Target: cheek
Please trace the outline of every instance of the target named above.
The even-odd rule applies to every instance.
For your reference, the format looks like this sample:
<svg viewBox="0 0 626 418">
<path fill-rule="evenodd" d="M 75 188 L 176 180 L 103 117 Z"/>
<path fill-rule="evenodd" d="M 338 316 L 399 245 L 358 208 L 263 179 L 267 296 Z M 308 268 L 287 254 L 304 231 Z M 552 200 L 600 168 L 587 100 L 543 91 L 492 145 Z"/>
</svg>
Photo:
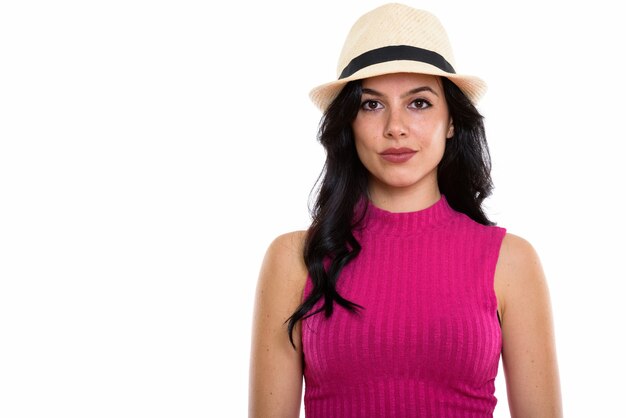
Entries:
<svg viewBox="0 0 626 418">
<path fill-rule="evenodd" d="M 444 136 L 432 141 L 434 142 L 431 145 L 431 152 L 434 158 L 435 158 L 439 163 L 443 157 L 445 151 L 446 143 L 447 140 Z"/>
<path fill-rule="evenodd" d="M 368 130 L 362 127 L 357 127 L 353 126 L 353 131 L 355 146 L 358 155 L 361 160 L 367 157 L 367 154 L 372 151 L 375 145 L 375 139 L 369 137 L 365 134 Z"/>
<path fill-rule="evenodd" d="M 426 131 L 428 134 L 423 136 L 423 145 L 428 147 L 434 150 L 441 150 L 442 153 L 445 148 L 445 145 L 447 140 L 446 136 L 448 131 L 448 126 L 443 124 L 437 124 L 431 126 L 429 130 Z"/>
<path fill-rule="evenodd" d="M 362 141 L 358 140 L 355 137 L 355 146 L 357 155 L 360 161 L 367 167 L 369 166 L 368 162 L 370 158 L 371 152 L 370 148 L 367 145 L 367 144 Z"/>
</svg>

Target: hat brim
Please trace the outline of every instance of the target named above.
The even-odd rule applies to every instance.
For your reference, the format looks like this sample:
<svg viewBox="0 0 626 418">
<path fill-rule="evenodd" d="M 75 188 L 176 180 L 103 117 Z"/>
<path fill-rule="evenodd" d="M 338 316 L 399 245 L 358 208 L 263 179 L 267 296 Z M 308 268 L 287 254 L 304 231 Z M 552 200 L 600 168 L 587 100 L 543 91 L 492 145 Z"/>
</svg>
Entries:
<svg viewBox="0 0 626 418">
<path fill-rule="evenodd" d="M 486 83 L 481 79 L 477 77 L 469 75 L 464 75 L 446 72 L 432 65 L 417 61 L 400 60 L 402 61 L 389 61 L 372 65 L 362 69 L 348 77 L 324 84 L 312 89 L 309 95 L 314 104 L 324 112 L 330 104 L 337 96 L 343 87 L 350 81 L 364 79 L 386 74 L 399 73 L 412 73 L 425 74 L 445 77 L 449 79 L 458 86 L 471 101 L 476 104 L 486 91 L 487 87 Z"/>
</svg>

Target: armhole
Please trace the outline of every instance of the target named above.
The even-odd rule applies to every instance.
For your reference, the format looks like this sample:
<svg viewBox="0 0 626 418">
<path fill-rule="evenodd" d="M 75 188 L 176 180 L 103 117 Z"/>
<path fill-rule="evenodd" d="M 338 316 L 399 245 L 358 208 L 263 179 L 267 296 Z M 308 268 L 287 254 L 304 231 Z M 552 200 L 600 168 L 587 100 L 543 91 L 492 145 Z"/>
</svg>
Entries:
<svg viewBox="0 0 626 418">
<path fill-rule="evenodd" d="M 504 238 L 507 232 L 505 228 L 499 227 L 493 227 L 497 230 L 494 238 L 492 251 L 493 251 L 492 259 L 490 262 L 490 269 L 489 276 L 491 279 L 490 287 L 494 302 L 495 306 L 497 320 L 499 325 L 500 329 L 502 328 L 502 321 L 499 309 L 500 305 L 496 291 L 495 281 L 496 279 L 496 269 L 498 262 Z"/>
</svg>

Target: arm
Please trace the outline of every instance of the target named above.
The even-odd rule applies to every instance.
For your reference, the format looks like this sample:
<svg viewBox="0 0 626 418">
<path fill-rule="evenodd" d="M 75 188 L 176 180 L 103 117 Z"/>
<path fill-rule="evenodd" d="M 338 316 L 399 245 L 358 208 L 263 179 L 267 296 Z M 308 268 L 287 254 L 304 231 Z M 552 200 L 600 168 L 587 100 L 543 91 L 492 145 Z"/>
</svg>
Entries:
<svg viewBox="0 0 626 418">
<path fill-rule="evenodd" d="M 297 232 L 279 236 L 268 248 L 261 269 L 257 287 L 253 322 L 249 385 L 249 418 L 280 417 L 298 417 L 300 408 L 303 376 L 300 326 L 295 326 L 293 337 L 298 350 L 294 350 L 289 341 L 285 322 L 300 304 L 307 275 L 307 271 L 302 256 L 304 232 Z"/>
<path fill-rule="evenodd" d="M 495 283 L 502 320 L 503 349 L 502 356 L 506 382 L 509 407 L 512 418 L 562 418 L 562 411 L 559 379 L 549 294 L 543 270 L 536 252 L 528 242 L 512 234 L 507 234 L 503 241 L 496 269 Z"/>
</svg>

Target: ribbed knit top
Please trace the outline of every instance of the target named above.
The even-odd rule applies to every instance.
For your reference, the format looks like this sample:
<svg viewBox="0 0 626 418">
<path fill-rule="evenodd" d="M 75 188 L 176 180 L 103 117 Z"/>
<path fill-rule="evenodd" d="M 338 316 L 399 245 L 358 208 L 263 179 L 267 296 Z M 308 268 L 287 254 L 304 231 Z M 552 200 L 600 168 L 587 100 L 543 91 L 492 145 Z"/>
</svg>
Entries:
<svg viewBox="0 0 626 418">
<path fill-rule="evenodd" d="M 360 255 L 342 270 L 337 287 L 342 296 L 364 307 L 357 315 L 337 306 L 329 319 L 321 312 L 302 321 L 305 387 L 305 412 L 307 418 L 357 417 L 491 417 L 496 404 L 494 381 L 496 377 L 501 346 L 501 332 L 497 316 L 497 302 L 494 289 L 494 274 L 500 247 L 505 232 L 504 228 L 484 226 L 453 210 L 444 197 L 432 206 L 418 212 L 392 213 L 369 204 L 363 225 L 355 234 L 362 246 Z M 305 296 L 311 291 L 310 279 L 305 288 Z"/>
</svg>

